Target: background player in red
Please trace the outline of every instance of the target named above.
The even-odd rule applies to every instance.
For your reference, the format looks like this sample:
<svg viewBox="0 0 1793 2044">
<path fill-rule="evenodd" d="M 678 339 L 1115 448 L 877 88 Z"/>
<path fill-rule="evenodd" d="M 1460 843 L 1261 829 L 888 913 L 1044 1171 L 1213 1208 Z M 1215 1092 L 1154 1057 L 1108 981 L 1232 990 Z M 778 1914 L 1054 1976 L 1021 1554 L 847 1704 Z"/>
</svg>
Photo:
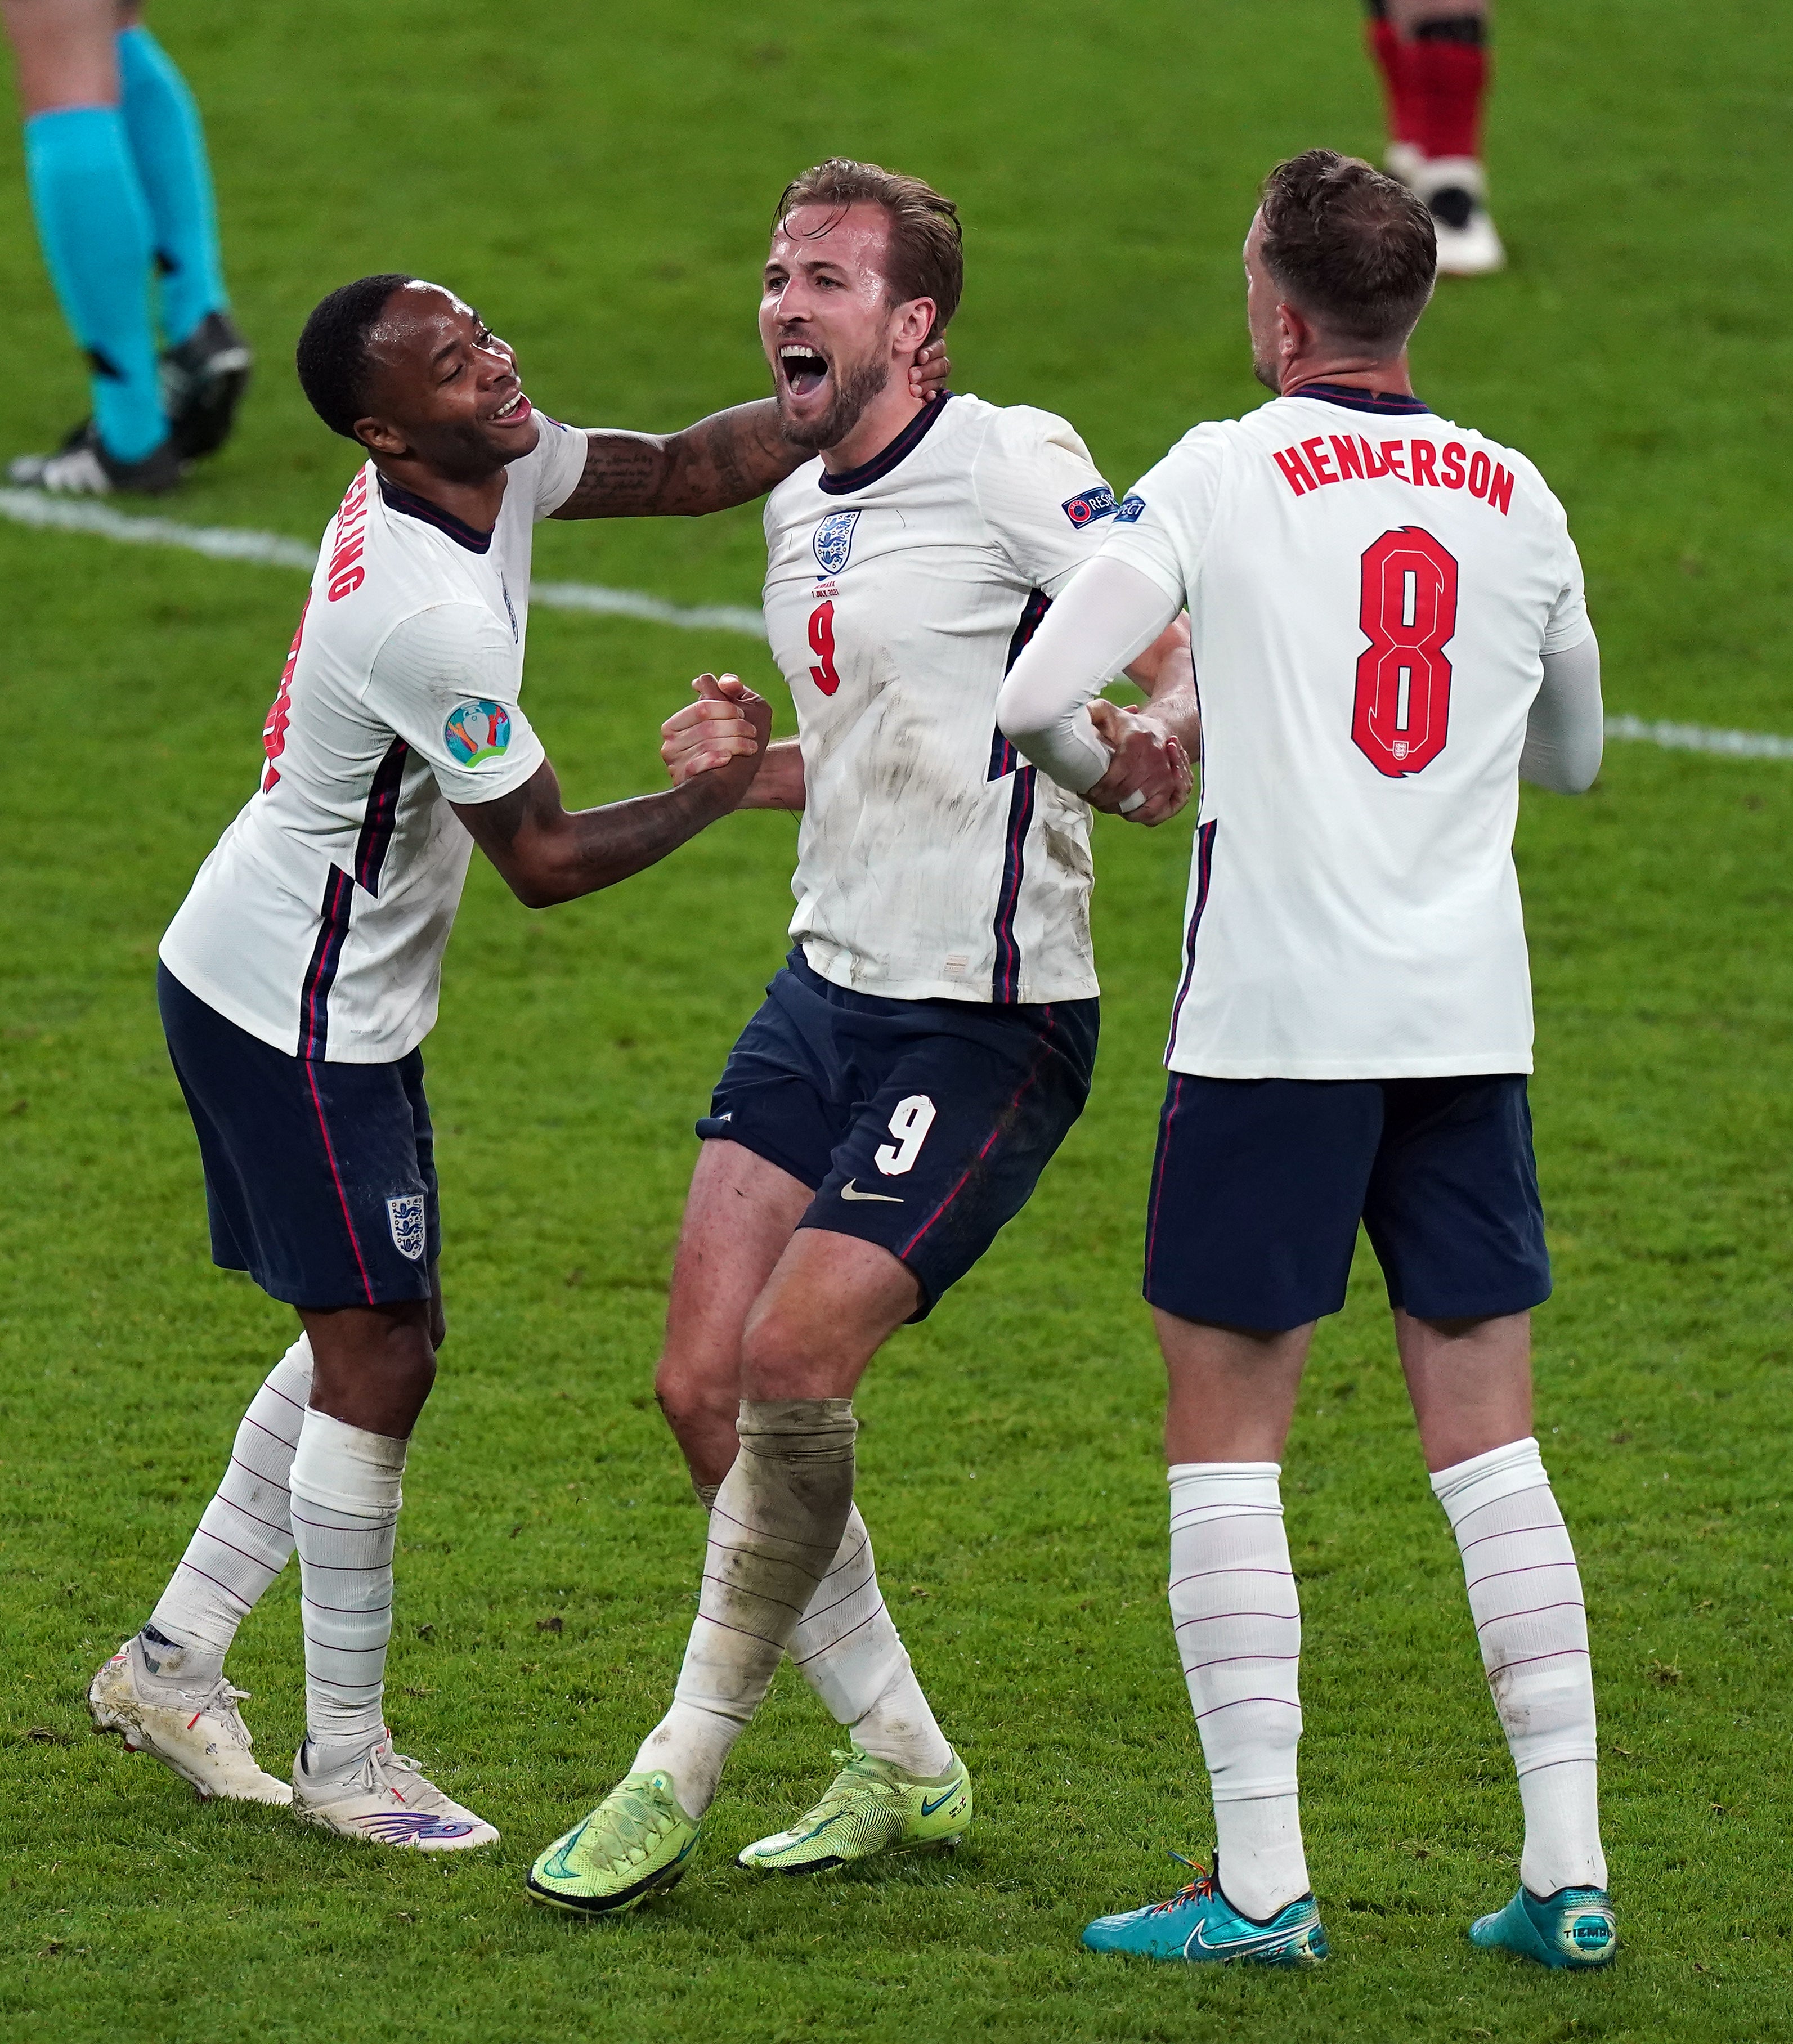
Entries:
<svg viewBox="0 0 1793 2044">
<path fill-rule="evenodd" d="M 1486 275 L 1503 267 L 1505 255 L 1488 208 L 1481 143 L 1483 110 L 1491 78 L 1488 0 L 1369 0 L 1368 41 L 1384 86 L 1388 139 L 1384 167 L 1424 199 L 1433 213 L 1440 274 L 1462 276 Z"/>
</svg>

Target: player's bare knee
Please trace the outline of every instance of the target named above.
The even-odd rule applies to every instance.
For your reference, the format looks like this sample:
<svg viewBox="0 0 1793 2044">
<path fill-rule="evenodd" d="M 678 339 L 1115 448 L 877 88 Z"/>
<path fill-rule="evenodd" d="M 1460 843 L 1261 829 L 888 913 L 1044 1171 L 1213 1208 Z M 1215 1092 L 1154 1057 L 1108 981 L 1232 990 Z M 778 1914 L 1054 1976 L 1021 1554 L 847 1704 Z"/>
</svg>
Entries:
<svg viewBox="0 0 1793 2044">
<path fill-rule="evenodd" d="M 668 1353 L 662 1354 L 655 1374 L 654 1395 L 667 1420 L 675 1431 L 709 1414 L 724 1411 L 731 1417 L 739 1404 L 739 1391 L 736 1377 L 701 1367 L 688 1357 Z"/>
<path fill-rule="evenodd" d="M 740 1377 L 741 1397 L 752 1400 L 824 1397 L 841 1395 L 842 1365 L 831 1343 L 805 1320 L 774 1308 L 752 1319 L 743 1336 Z"/>
</svg>

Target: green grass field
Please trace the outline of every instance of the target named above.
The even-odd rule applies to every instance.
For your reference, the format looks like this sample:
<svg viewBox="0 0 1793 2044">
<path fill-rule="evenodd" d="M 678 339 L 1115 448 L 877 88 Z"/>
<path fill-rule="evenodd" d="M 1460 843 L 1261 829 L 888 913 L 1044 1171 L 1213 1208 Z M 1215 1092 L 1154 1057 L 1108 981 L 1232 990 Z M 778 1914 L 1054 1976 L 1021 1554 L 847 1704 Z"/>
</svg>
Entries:
<svg viewBox="0 0 1793 2044">
<path fill-rule="evenodd" d="M 285 1310 L 209 1266 L 195 1146 L 160 1043 L 153 947 L 194 868 L 253 784 L 271 694 L 301 594 L 278 571 L 0 526 L 0 2038 L 347 2039 L 1753 2039 L 1793 2038 L 1787 1901 L 1792 768 L 1614 747 L 1598 788 L 1574 804 L 1527 792 L 1518 852 L 1528 896 L 1540 1025 L 1534 1095 L 1558 1279 L 1538 1321 L 1539 1433 L 1577 1543 L 1590 1600 L 1605 1761 L 1607 1842 L 1626 1944 L 1610 1974 L 1547 1977 L 1472 1951 L 1462 1934 L 1512 1890 L 1518 1813 L 1451 1544 L 1427 1491 L 1367 1254 L 1346 1313 L 1324 1327 L 1287 1461 L 1290 1530 L 1303 1579 L 1307 1830 L 1336 1958 L 1312 1977 L 1131 1969 L 1083 1954 L 1079 1927 L 1098 1911 L 1164 1894 L 1169 1849 L 1205 1850 L 1205 1781 L 1165 1613 L 1158 1368 L 1136 1289 L 1138 1241 L 1188 828 L 1098 830 L 1105 1046 L 1091 1108 L 1035 1201 L 983 1266 L 874 1366 L 862 1397 L 861 1490 L 887 1589 L 982 1814 L 951 1862 L 816 1884 L 750 1887 L 732 1852 L 801 1805 L 827 1773 L 832 1725 L 783 1677 L 716 1808 L 712 1846 L 678 1896 L 612 1927 L 550 1920 L 525 1906 L 521 1872 L 658 1716 L 683 1644 L 703 1529 L 648 1393 L 691 1128 L 733 1035 L 781 953 L 789 820 L 737 817 L 615 894 L 532 917 L 476 871 L 431 1045 L 453 1335 L 414 1450 L 402 1536 L 390 1712 L 405 1748 L 505 1834 L 498 1849 L 452 1865 L 303 1835 L 277 1811 L 202 1808 L 171 1776 L 87 1735 L 83 1687 L 97 1662 L 147 1614 L 220 1468 L 250 1389 L 290 1335 Z M 1316 140 L 1371 151 L 1379 140 L 1352 0 L 901 9 L 849 0 L 821 15 L 698 0 L 626 11 L 538 0 L 488 17 L 414 0 L 156 0 L 151 15 L 208 110 L 235 293 L 262 358 L 243 430 L 175 515 L 312 537 L 353 459 L 310 418 L 289 371 L 309 306 L 367 270 L 409 267 L 473 295 L 518 348 L 534 395 L 580 421 L 667 427 L 765 387 L 751 319 L 763 228 L 789 174 L 823 154 L 867 154 L 932 177 L 962 201 L 970 287 L 953 338 L 959 387 L 1074 419 L 1123 487 L 1195 418 L 1254 403 L 1236 248 L 1257 176 Z M 1770 8 L 1509 0 L 1489 153 L 1514 267 L 1505 277 L 1441 292 L 1416 353 L 1419 386 L 1442 410 L 1530 452 L 1569 505 L 1606 655 L 1610 708 L 1706 724 L 1793 731 L 1793 554 L 1783 499 L 1793 354 L 1783 176 L 1793 29 Z M 767 684 L 764 650 L 747 640 L 536 613 L 529 701 L 572 795 L 592 801 L 654 783 L 657 726 L 697 667 L 727 662 Z M 612 582 L 686 602 L 754 600 L 760 544 L 751 511 L 693 525 L 544 528 L 542 576 Z M 0 386 L 0 453 L 46 444 L 83 400 L 27 219 L 12 129 L 0 136 L 14 372 Z M 301 1723 L 295 1570 L 275 1588 L 238 1643 L 250 1719 L 277 1769 Z"/>
</svg>

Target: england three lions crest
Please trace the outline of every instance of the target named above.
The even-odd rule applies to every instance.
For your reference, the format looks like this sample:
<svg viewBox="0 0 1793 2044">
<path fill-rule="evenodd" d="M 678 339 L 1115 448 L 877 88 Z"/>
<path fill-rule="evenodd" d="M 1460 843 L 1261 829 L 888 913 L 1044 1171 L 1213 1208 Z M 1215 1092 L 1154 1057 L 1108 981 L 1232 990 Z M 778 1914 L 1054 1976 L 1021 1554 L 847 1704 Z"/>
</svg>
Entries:
<svg viewBox="0 0 1793 2044">
<path fill-rule="evenodd" d="M 814 554 L 824 575 L 837 575 L 847 563 L 859 510 L 856 509 L 835 512 L 820 521 L 812 539 Z"/>
<path fill-rule="evenodd" d="M 425 1251 L 426 1239 L 424 1195 L 415 1193 L 387 1199 L 391 1237 L 398 1252 L 413 1262 L 420 1261 Z"/>
</svg>

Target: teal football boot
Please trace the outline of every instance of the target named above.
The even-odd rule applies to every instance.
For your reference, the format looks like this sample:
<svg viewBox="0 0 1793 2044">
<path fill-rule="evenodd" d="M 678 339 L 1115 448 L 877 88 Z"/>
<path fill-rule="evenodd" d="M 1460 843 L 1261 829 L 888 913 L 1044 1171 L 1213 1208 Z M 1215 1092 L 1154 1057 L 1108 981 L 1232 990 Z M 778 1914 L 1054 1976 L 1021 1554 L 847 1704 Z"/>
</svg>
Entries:
<svg viewBox="0 0 1793 2044">
<path fill-rule="evenodd" d="M 1594 1969 L 1610 1964 L 1618 1946 L 1614 1914 L 1606 1890 L 1588 1887 L 1565 1888 L 1542 1899 L 1522 1886 L 1510 1903 L 1499 1912 L 1478 1919 L 1471 1927 L 1468 1936 L 1479 1948 L 1505 1950 L 1552 1969 Z"/>
<path fill-rule="evenodd" d="M 1195 1871 L 1196 1878 L 1167 1901 L 1096 1919 L 1086 1927 L 1081 1941 L 1092 1952 L 1116 1952 L 1166 1961 L 1240 1963 L 1287 1967 L 1315 1965 L 1326 1959 L 1330 1947 L 1311 1893 L 1294 1900 L 1265 1921 L 1247 1918 L 1227 1902 L 1218 1887 L 1218 1859 L 1211 1873 L 1173 1854 Z"/>
</svg>

